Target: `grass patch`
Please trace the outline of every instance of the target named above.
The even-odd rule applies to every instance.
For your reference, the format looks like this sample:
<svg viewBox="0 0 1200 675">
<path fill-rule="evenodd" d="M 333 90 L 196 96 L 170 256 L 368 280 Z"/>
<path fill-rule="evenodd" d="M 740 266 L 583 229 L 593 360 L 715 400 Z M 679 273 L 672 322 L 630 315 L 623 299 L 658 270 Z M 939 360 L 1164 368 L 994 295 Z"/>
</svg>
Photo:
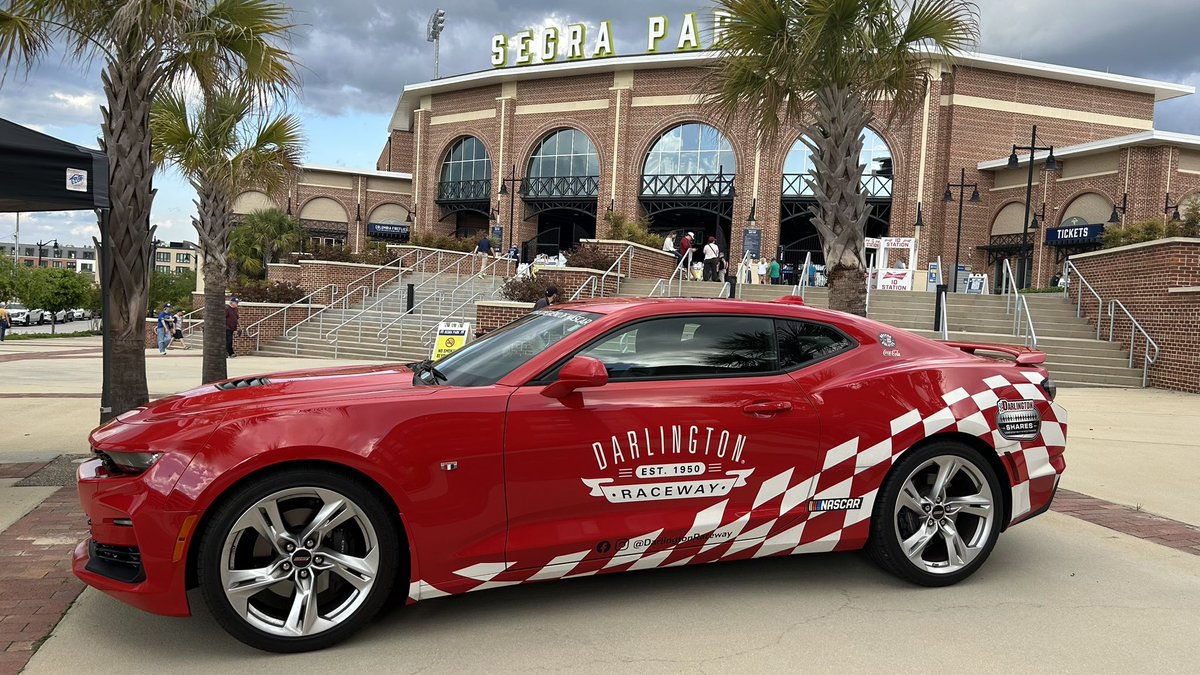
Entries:
<svg viewBox="0 0 1200 675">
<path fill-rule="evenodd" d="M 100 331 L 76 331 L 74 332 L 60 332 L 55 334 L 47 333 L 7 333 L 5 337 L 6 341 L 34 340 L 39 339 L 68 338 L 98 336 L 102 334 Z"/>
</svg>

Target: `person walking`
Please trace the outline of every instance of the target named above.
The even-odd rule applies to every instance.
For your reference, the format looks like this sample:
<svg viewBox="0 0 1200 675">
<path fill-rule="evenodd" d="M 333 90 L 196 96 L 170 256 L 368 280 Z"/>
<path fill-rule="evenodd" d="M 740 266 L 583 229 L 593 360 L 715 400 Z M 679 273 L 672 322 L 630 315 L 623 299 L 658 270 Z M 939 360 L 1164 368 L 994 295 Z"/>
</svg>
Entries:
<svg viewBox="0 0 1200 675">
<path fill-rule="evenodd" d="M 544 297 L 541 298 L 536 301 L 533 307 L 533 311 L 544 309 L 555 302 L 560 291 L 555 286 L 551 286 L 546 289 Z"/>
<path fill-rule="evenodd" d="M 181 309 L 173 316 L 173 335 L 170 345 L 178 344 L 180 348 L 186 350 L 191 348 L 185 341 L 183 331 L 184 327 L 184 314 Z"/>
<path fill-rule="evenodd" d="M 782 283 L 781 268 L 778 260 L 773 259 L 770 263 L 768 271 L 770 282 L 773 285 L 778 285 Z"/>
<path fill-rule="evenodd" d="M 7 331 L 11 326 L 11 319 L 6 307 L 7 307 L 6 303 L 0 303 L 0 342 L 5 341 L 5 336 Z"/>
<path fill-rule="evenodd" d="M 165 355 L 167 346 L 169 343 L 171 335 L 171 327 L 173 323 L 172 306 L 170 303 L 165 303 L 162 309 L 157 316 L 156 325 L 156 342 L 160 355 Z"/>
<path fill-rule="evenodd" d="M 709 236 L 706 244 L 703 249 L 704 281 L 718 281 L 718 269 L 721 253 L 717 244 L 714 236 Z"/>
<path fill-rule="evenodd" d="M 239 300 L 235 297 L 231 297 L 228 302 L 225 309 L 226 313 L 226 350 L 228 358 L 233 358 L 237 356 L 234 349 L 234 337 L 239 325 L 239 309 L 238 311 Z"/>
</svg>

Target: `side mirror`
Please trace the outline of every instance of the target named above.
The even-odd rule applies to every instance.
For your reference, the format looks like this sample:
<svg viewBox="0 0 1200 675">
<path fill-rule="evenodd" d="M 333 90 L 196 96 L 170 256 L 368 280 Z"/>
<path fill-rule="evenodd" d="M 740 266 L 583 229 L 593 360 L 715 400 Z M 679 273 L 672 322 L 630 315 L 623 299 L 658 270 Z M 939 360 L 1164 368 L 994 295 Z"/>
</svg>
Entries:
<svg viewBox="0 0 1200 675">
<path fill-rule="evenodd" d="M 542 391 L 542 395 L 552 398 L 563 398 L 580 388 L 591 388 L 604 386 L 608 381 L 607 372 L 602 362 L 594 358 L 582 356 L 576 356 L 563 366 L 556 381 L 546 386 Z"/>
</svg>

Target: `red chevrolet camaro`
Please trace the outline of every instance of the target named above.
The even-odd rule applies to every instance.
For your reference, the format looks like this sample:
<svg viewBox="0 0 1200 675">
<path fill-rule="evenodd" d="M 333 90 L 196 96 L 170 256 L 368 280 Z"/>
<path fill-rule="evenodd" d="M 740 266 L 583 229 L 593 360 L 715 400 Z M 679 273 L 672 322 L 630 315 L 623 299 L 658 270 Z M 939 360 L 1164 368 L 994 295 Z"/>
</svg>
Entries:
<svg viewBox="0 0 1200 675">
<path fill-rule="evenodd" d="M 219 622 L 238 639 L 265 650 L 300 651 L 330 646 L 363 626 L 406 580 L 409 602 L 494 587 L 604 573 L 819 551 L 868 550 L 884 569 L 918 584 L 937 586 L 959 582 L 983 565 L 1003 529 L 1048 509 L 1063 471 L 1066 419 L 1038 352 L 1012 347 L 934 342 L 867 319 L 806 307 L 787 299 L 774 303 L 672 300 L 612 300 L 556 306 L 527 316 L 435 363 L 313 370 L 226 381 L 155 401 L 95 430 L 90 438 L 96 457 L 79 467 L 79 489 L 93 535 L 74 552 L 74 571 L 84 582 L 146 611 L 177 617 L 190 614 L 186 590 L 197 585 Z"/>
</svg>

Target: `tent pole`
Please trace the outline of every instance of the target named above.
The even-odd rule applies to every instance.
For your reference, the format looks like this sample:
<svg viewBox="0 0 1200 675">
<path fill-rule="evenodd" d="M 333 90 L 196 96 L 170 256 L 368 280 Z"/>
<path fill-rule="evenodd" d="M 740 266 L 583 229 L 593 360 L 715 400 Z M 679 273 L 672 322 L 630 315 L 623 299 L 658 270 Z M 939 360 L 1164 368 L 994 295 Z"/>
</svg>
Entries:
<svg viewBox="0 0 1200 675">
<path fill-rule="evenodd" d="M 109 230 L 110 208 L 97 209 L 99 221 L 100 238 L 97 257 L 100 269 L 100 278 L 102 302 L 101 315 L 102 343 L 102 387 L 100 407 L 100 424 L 106 423 L 112 416 L 111 398 L 112 326 L 110 319 L 110 286 L 111 282 L 109 269 L 111 236 Z"/>
</svg>

